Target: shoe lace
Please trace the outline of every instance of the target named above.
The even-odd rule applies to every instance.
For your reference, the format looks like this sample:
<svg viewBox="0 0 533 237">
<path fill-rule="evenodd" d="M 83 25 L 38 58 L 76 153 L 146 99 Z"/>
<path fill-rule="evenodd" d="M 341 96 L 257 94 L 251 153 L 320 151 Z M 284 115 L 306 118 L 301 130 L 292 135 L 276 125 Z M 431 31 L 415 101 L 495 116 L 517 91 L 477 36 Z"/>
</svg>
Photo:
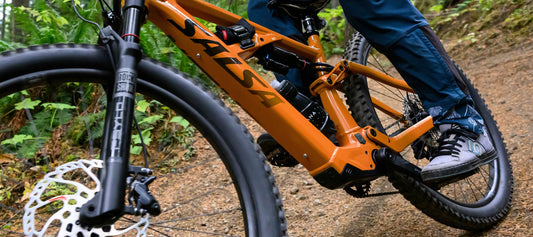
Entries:
<svg viewBox="0 0 533 237">
<path fill-rule="evenodd" d="M 475 140 L 477 136 L 475 133 L 462 129 L 451 128 L 443 132 L 438 140 L 439 145 L 436 154 L 434 154 L 430 160 L 434 158 L 439 156 L 446 155 L 458 156 L 461 150 L 460 149 L 459 142 L 466 142 L 466 138 L 469 138 Z"/>
</svg>

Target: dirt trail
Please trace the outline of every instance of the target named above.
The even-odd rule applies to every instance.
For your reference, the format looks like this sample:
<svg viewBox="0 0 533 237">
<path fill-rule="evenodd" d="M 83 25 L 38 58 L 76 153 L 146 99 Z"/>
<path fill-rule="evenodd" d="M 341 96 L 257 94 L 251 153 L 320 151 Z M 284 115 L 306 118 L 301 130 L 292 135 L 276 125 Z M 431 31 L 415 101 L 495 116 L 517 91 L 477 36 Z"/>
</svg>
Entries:
<svg viewBox="0 0 533 237">
<path fill-rule="evenodd" d="M 511 46 L 496 44 L 489 46 L 451 46 L 450 51 L 452 56 L 464 69 L 484 97 L 499 124 L 509 151 L 515 179 L 514 199 L 511 212 L 505 220 L 494 228 L 482 233 L 474 233 L 447 227 L 431 219 L 415 208 L 399 194 L 362 199 L 354 199 L 342 190 L 328 190 L 319 186 L 302 166 L 290 168 L 273 167 L 283 198 L 291 236 L 448 236 L 533 236 L 533 205 L 531 201 L 533 191 L 531 170 L 533 170 L 533 107 L 530 101 L 533 94 L 533 39 Z M 238 115 L 256 138 L 263 129 L 243 112 L 236 109 Z M 394 191 L 389 183 L 383 178 L 373 182 L 373 188 L 378 191 Z"/>
</svg>

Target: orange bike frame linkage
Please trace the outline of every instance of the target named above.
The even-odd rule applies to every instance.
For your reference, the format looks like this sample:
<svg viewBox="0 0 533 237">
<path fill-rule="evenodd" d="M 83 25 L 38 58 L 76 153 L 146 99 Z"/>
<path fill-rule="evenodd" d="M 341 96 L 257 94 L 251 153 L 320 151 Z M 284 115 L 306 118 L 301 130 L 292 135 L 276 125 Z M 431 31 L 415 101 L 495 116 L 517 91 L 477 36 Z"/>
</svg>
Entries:
<svg viewBox="0 0 533 237">
<path fill-rule="evenodd" d="M 149 12 L 148 19 L 165 32 L 170 39 L 189 57 L 207 73 L 222 89 L 257 121 L 296 159 L 314 176 L 331 167 L 340 173 L 347 163 L 361 170 L 371 170 L 375 168 L 371 155 L 372 150 L 379 149 L 381 145 L 371 142 L 361 143 L 353 136 L 357 133 L 365 135 L 364 130 L 358 126 L 346 109 L 342 101 L 333 87 L 322 90 L 320 94 L 326 110 L 330 115 L 336 125 L 338 139 L 340 146 L 336 146 L 317 129 L 245 62 L 259 48 L 268 44 L 273 44 L 316 62 L 323 62 L 324 56 L 321 47 L 307 46 L 272 31 L 255 23 L 249 22 L 257 29 L 253 40 L 256 46 L 244 50 L 240 48 L 239 44 L 227 45 L 194 18 L 197 17 L 222 26 L 228 26 L 237 23 L 242 17 L 200 0 L 145 0 Z"/>
</svg>

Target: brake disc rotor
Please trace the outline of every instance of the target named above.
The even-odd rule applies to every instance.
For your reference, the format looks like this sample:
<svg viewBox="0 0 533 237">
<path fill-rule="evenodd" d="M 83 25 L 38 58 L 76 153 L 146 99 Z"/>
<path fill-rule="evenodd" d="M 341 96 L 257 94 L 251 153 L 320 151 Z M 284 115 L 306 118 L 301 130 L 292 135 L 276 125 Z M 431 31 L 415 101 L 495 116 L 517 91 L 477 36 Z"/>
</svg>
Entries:
<svg viewBox="0 0 533 237">
<path fill-rule="evenodd" d="M 25 212 L 23 218 L 23 226 L 25 235 L 32 236 L 43 236 L 51 234 L 55 236 L 116 236 L 125 234 L 127 232 L 135 230 L 138 236 L 146 236 L 146 230 L 149 224 L 148 219 L 149 215 L 146 215 L 138 221 L 124 224 L 107 226 L 100 228 L 87 228 L 80 225 L 79 220 L 81 206 L 94 197 L 101 187 L 99 179 L 97 177 L 97 171 L 103 167 L 103 161 L 99 160 L 80 160 L 61 165 L 52 172 L 46 174 L 43 179 L 36 184 L 31 193 L 28 202 L 25 206 Z"/>
</svg>

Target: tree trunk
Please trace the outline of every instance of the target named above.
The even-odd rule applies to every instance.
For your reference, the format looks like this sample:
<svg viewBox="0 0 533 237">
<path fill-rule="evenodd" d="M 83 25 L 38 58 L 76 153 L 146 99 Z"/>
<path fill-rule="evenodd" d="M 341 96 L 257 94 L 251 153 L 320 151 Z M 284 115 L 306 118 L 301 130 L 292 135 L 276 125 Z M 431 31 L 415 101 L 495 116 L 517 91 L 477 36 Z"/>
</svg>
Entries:
<svg viewBox="0 0 533 237">
<path fill-rule="evenodd" d="M 30 1 L 28 0 L 13 0 L 12 3 L 12 7 L 10 15 L 11 17 L 11 38 L 13 42 L 23 42 L 24 38 L 22 30 L 18 27 L 17 26 L 15 18 L 14 9 L 17 7 L 22 7 L 20 6 L 29 7 L 30 5 Z"/>
<path fill-rule="evenodd" d="M 343 43 L 345 46 L 347 42 L 351 39 L 353 34 L 356 32 L 357 32 L 350 24 L 346 19 L 346 22 L 344 32 L 344 41 Z M 334 0 L 331 2 L 337 2 L 337 4 L 339 4 L 338 1 L 339 0 Z"/>
<path fill-rule="evenodd" d="M 6 17 L 6 0 L 4 0 L 2 6 L 2 18 L 1 35 L 1 40 L 4 40 L 5 38 L 5 31 L 6 21 L 5 23 Z"/>
</svg>

